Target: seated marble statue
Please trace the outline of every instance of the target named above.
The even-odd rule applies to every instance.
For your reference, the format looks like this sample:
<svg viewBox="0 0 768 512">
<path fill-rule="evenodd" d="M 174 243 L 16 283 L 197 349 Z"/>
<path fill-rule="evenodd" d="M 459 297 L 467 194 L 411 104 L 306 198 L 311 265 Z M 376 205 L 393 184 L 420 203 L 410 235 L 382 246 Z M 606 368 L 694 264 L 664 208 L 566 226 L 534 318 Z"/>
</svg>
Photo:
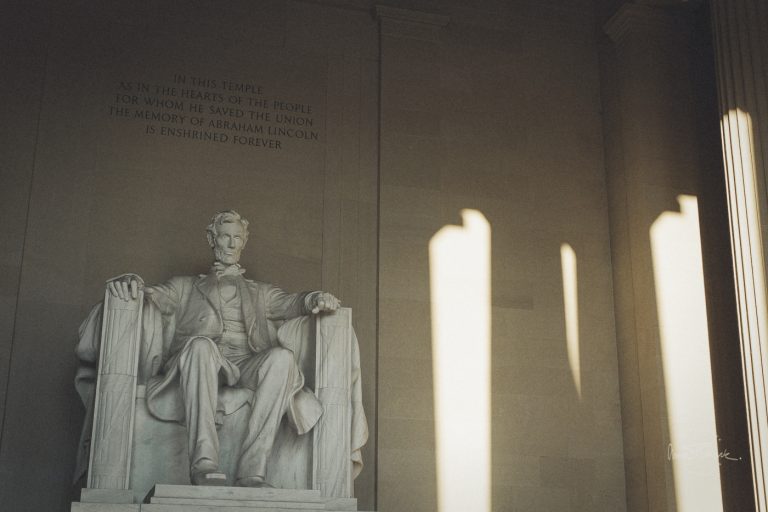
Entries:
<svg viewBox="0 0 768 512">
<path fill-rule="evenodd" d="M 288 293 L 275 286 L 246 279 L 238 262 L 248 238 L 248 222 L 234 210 L 218 212 L 207 227 L 207 240 L 213 251 L 214 263 L 209 272 L 203 275 L 174 277 L 162 284 L 146 286 L 138 275 L 127 274 L 111 280 L 107 288 L 114 299 L 135 300 L 139 290 L 143 288 L 146 309 L 153 309 L 162 317 L 162 355 L 155 364 L 154 375 L 146 381 L 147 408 L 157 419 L 180 422 L 187 427 L 190 481 L 196 485 L 226 485 L 227 477 L 221 470 L 217 424 L 221 424 L 220 386 L 243 387 L 251 392 L 249 417 L 235 475 L 231 475 L 235 485 L 255 487 L 271 486 L 266 480 L 266 466 L 284 415 L 299 434 L 306 433 L 315 425 L 323 410 L 318 400 L 304 385 L 304 377 L 292 352 L 277 343 L 274 323 L 298 317 L 335 310 L 340 306 L 337 298 L 326 292 Z M 174 394 L 171 407 L 162 399 L 164 394 Z"/>
</svg>

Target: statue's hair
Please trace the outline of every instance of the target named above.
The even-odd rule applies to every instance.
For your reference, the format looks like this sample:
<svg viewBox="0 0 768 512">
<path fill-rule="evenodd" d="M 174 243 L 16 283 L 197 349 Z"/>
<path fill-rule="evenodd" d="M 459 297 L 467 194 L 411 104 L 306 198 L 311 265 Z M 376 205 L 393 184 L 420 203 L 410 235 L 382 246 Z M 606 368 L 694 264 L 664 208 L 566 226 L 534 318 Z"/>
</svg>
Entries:
<svg viewBox="0 0 768 512">
<path fill-rule="evenodd" d="M 249 222 L 234 210 L 225 210 L 217 213 L 213 216 L 209 224 L 206 228 L 206 235 L 208 242 L 211 247 L 214 247 L 214 239 L 217 234 L 217 226 L 227 223 L 232 223 L 239 222 L 243 228 L 244 232 L 244 243 L 248 238 L 248 228 Z"/>
</svg>

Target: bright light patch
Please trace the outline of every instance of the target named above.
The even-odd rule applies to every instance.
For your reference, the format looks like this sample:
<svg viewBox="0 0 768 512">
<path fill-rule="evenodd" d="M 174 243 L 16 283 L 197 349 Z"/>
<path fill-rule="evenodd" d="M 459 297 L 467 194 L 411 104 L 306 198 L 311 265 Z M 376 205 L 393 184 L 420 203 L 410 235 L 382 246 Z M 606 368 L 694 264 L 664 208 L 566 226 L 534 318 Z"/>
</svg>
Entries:
<svg viewBox="0 0 768 512">
<path fill-rule="evenodd" d="M 765 440 L 761 438 L 768 429 L 768 410 L 766 392 L 768 352 L 765 348 L 768 329 L 768 303 L 764 262 L 759 191 L 755 159 L 753 126 L 750 114 L 740 109 L 730 109 L 721 119 L 722 139 L 725 159 L 735 281 L 737 292 L 741 343 L 749 426 L 752 449 L 750 454 L 757 510 L 765 510 L 767 505 L 766 475 L 768 475 L 768 459 L 765 455 Z"/>
<path fill-rule="evenodd" d="M 656 220 L 651 228 L 652 251 L 661 346 L 670 438 L 667 454 L 672 465 L 678 512 L 698 512 L 723 511 L 719 472 L 719 461 L 713 395 L 697 200 L 694 196 L 678 196 L 681 213 L 665 212 Z"/>
<path fill-rule="evenodd" d="M 440 512 L 489 512 L 491 504 L 490 407 L 491 378 L 490 363 L 490 225 L 482 214 L 474 210 L 462 210 L 463 226 L 445 226 L 430 240 L 430 259 L 433 365 L 437 458 L 438 504 Z"/>
<path fill-rule="evenodd" d="M 566 343 L 568 360 L 577 394 L 580 400 L 582 396 L 581 382 L 578 307 L 577 268 L 577 259 L 574 251 L 570 244 L 564 243 L 561 247 L 561 261 L 563 284 L 564 307 L 566 328 Z"/>
</svg>

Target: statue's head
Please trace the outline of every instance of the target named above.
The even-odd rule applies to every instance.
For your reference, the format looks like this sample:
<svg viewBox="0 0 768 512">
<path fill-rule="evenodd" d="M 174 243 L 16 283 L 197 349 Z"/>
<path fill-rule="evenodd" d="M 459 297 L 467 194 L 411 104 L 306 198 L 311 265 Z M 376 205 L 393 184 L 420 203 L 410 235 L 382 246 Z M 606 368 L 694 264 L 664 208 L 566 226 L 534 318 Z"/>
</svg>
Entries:
<svg viewBox="0 0 768 512">
<path fill-rule="evenodd" d="M 235 210 L 226 210 L 220 212 L 213 216 L 210 223 L 206 229 L 206 233 L 209 245 L 213 249 L 215 260 L 227 265 L 231 265 L 238 262 L 242 251 L 248 239 L 248 221 L 242 217 Z"/>
</svg>

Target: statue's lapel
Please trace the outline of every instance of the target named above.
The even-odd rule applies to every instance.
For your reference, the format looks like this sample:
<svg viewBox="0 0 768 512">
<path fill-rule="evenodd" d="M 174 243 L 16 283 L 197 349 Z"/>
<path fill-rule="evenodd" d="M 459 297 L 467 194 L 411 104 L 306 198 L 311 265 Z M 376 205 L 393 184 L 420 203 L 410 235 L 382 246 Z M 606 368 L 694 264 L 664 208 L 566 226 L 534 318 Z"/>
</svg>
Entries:
<svg viewBox="0 0 768 512">
<path fill-rule="evenodd" d="M 198 279 L 195 284 L 196 289 L 204 296 L 214 310 L 219 316 L 221 315 L 220 308 L 220 299 L 218 293 L 218 285 L 216 276 L 213 274 L 207 274 Z"/>
<path fill-rule="evenodd" d="M 251 287 L 244 278 L 242 278 L 237 280 L 241 299 L 243 315 L 247 332 L 250 334 L 250 330 L 254 324 L 256 317 L 256 304 L 254 298 L 251 293 Z"/>
</svg>

